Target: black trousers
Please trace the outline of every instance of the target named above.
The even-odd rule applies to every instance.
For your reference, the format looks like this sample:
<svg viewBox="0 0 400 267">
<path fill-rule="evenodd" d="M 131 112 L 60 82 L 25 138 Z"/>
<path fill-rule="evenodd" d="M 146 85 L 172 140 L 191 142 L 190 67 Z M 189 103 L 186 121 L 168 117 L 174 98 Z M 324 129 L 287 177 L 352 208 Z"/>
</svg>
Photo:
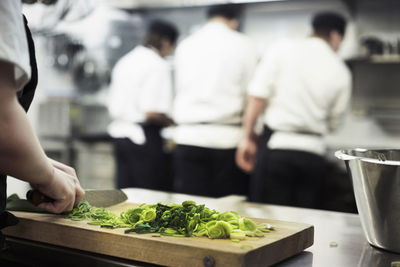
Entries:
<svg viewBox="0 0 400 267">
<path fill-rule="evenodd" d="M 236 149 L 215 149 L 192 146 L 184 145 L 178 145 L 174 154 L 174 165 L 175 169 L 174 188 L 175 192 L 213 197 L 219 197 L 232 194 L 248 195 L 249 176 L 240 170 L 235 163 L 235 157 Z"/>
<path fill-rule="evenodd" d="M 311 208 L 320 208 L 323 188 L 326 171 L 326 163 L 324 158 L 316 154 L 302 151 L 290 150 L 276 150 L 268 149 L 266 145 L 272 132 L 267 130 L 259 142 L 255 170 L 251 178 L 250 200 L 256 202 Z"/>
<path fill-rule="evenodd" d="M 173 177 L 172 173 L 172 155 L 164 151 L 164 141 L 160 134 L 161 127 L 148 125 L 146 126 L 142 126 L 146 137 L 146 143 L 142 145 L 138 145 L 134 143 L 127 138 L 122 138 L 114 139 L 114 151 L 116 159 L 116 184 L 117 188 L 137 187 L 157 190 L 170 191 L 172 190 L 172 181 Z"/>
</svg>

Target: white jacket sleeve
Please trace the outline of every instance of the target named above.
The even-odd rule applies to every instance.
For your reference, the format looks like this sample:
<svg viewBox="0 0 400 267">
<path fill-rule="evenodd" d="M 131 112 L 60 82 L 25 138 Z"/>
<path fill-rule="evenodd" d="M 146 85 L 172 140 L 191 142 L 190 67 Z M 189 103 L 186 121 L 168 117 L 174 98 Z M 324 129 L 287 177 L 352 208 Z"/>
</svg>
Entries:
<svg viewBox="0 0 400 267">
<path fill-rule="evenodd" d="M 243 67 L 243 78 L 242 83 L 243 81 L 243 86 L 247 92 L 249 84 L 253 77 L 256 69 L 258 58 L 258 54 L 256 53 L 256 49 L 254 45 L 251 41 L 249 41 L 246 47 L 247 52 L 245 56 Z"/>
<path fill-rule="evenodd" d="M 9 0 L 0 0 L 0 60 L 5 62 L 10 63 L 14 66 L 14 76 L 17 90 L 22 89 L 25 84 L 29 81 L 31 74 L 31 70 L 29 60 L 29 53 L 26 35 L 21 10 L 21 1 Z"/>
<path fill-rule="evenodd" d="M 266 52 L 262 58 L 256 69 L 255 73 L 249 85 L 248 94 L 255 97 L 267 99 L 272 95 L 275 85 L 276 78 L 278 74 L 278 70 L 277 53 L 276 49 L 273 47 Z"/>
</svg>

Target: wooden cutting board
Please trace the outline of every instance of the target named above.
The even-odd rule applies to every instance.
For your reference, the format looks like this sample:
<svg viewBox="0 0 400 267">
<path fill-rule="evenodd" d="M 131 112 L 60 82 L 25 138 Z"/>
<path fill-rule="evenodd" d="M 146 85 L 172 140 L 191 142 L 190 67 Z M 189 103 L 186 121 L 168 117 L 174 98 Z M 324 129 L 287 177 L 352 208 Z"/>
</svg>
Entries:
<svg viewBox="0 0 400 267">
<path fill-rule="evenodd" d="M 84 221 L 73 221 L 61 215 L 45 214 L 25 212 L 13 212 L 20 220 L 19 225 L 2 229 L 5 235 L 76 249 L 127 259 L 168 266 L 204 266 L 208 267 L 215 266 L 269 266 L 292 256 L 311 246 L 314 238 L 314 226 L 306 224 L 265 219 L 253 219 L 257 223 L 269 223 L 276 229 L 258 239 L 235 242 L 229 240 L 216 239 L 212 240 L 204 237 L 174 237 L 164 236 L 156 237 L 152 234 L 138 234 L 134 233 L 124 234 L 124 229 L 108 229 L 88 224 Z M 108 208 L 116 213 L 138 206 L 137 204 L 125 202 Z"/>
</svg>

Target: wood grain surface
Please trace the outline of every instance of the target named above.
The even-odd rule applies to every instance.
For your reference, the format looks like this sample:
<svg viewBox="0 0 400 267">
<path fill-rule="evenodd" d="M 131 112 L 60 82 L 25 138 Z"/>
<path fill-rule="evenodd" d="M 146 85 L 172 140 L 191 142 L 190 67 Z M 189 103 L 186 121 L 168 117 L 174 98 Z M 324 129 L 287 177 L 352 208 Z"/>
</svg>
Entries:
<svg viewBox="0 0 400 267">
<path fill-rule="evenodd" d="M 314 239 L 314 227 L 308 224 L 265 219 L 252 218 L 257 223 L 269 223 L 276 229 L 264 235 L 265 237 L 237 242 L 233 242 L 229 240 L 216 239 L 212 240 L 204 237 L 177 237 L 163 236 L 157 237 L 153 234 L 138 234 L 134 233 L 124 234 L 124 229 L 108 229 L 93 225 L 88 225 L 86 221 L 73 221 L 62 215 L 45 214 L 25 212 L 13 212 L 20 220 L 19 225 L 3 229 L 3 233 L 10 236 L 76 249 L 127 259 L 168 266 L 204 266 L 208 267 L 215 266 L 269 266 L 292 256 L 311 246 Z M 116 213 L 135 207 L 138 204 L 125 202 L 108 208 Z"/>
</svg>

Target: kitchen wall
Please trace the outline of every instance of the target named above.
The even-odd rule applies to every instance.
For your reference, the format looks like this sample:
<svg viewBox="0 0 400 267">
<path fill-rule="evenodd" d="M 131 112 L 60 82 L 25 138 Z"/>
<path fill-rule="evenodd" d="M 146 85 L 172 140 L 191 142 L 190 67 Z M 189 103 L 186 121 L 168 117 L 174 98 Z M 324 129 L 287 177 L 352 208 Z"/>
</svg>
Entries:
<svg viewBox="0 0 400 267">
<path fill-rule="evenodd" d="M 355 13 L 356 21 L 358 27 L 359 35 L 362 36 L 370 34 L 375 34 L 378 36 L 393 35 L 400 39 L 400 18 L 399 14 L 400 6 L 400 2 L 396 0 L 356 0 L 355 2 L 356 8 L 354 12 Z"/>
</svg>

